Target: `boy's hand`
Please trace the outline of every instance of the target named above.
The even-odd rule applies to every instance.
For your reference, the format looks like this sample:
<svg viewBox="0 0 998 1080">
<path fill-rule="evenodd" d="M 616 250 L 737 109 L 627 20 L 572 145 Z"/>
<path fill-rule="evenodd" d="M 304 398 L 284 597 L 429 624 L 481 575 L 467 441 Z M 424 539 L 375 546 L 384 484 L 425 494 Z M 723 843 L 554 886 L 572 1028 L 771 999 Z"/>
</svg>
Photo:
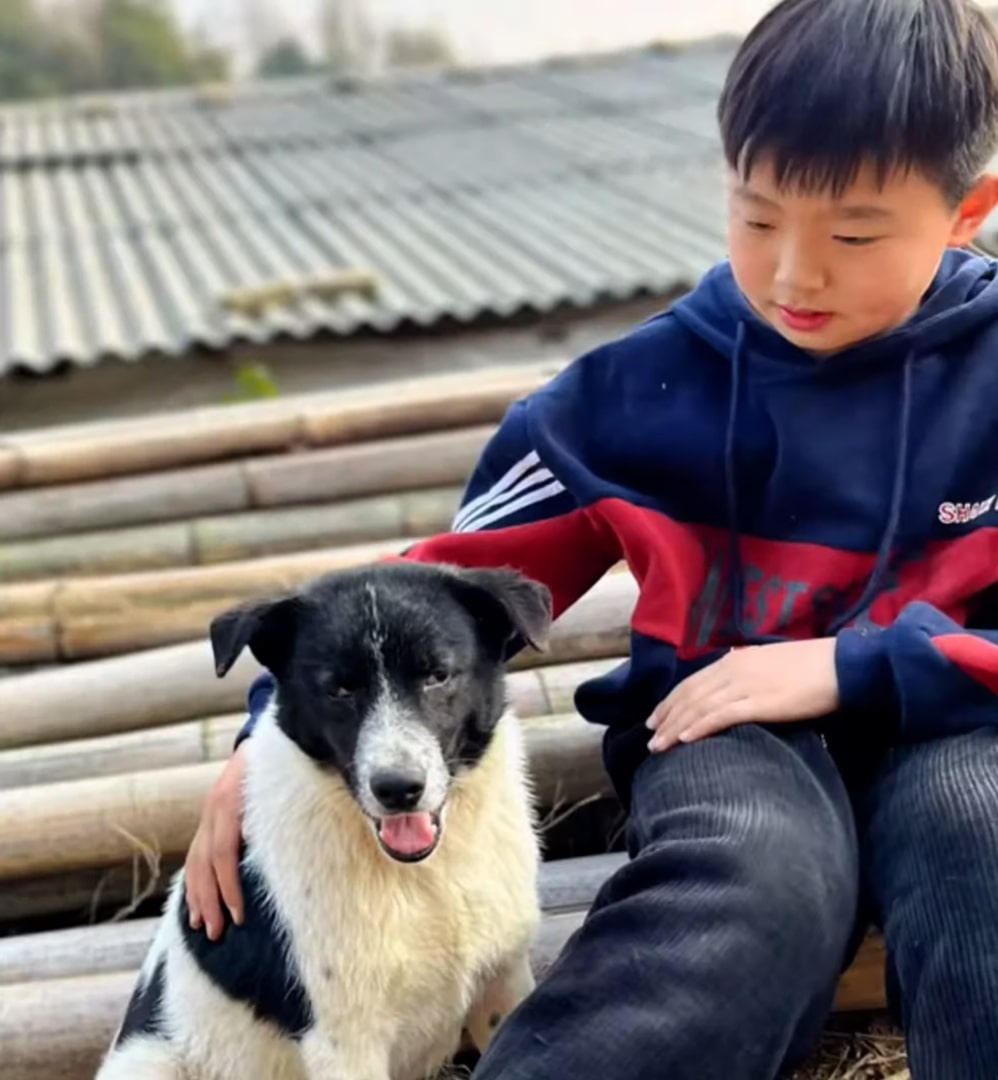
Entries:
<svg viewBox="0 0 998 1080">
<path fill-rule="evenodd" d="M 719 660 L 681 682 L 655 710 L 645 725 L 655 733 L 649 743 L 649 750 L 658 752 L 717 733 L 739 724 L 791 722 L 818 718 L 834 711 L 839 707 L 839 693 L 835 662 L 835 638 L 735 648 Z"/>
<path fill-rule="evenodd" d="M 209 793 L 204 805 L 199 826 L 188 854 L 185 866 L 185 887 L 192 930 L 205 925 L 209 939 L 218 940 L 224 928 L 219 892 L 235 924 L 241 924 L 243 917 L 239 870 L 239 852 L 241 839 L 242 789 L 245 772 L 245 746 L 240 746 Z"/>
</svg>

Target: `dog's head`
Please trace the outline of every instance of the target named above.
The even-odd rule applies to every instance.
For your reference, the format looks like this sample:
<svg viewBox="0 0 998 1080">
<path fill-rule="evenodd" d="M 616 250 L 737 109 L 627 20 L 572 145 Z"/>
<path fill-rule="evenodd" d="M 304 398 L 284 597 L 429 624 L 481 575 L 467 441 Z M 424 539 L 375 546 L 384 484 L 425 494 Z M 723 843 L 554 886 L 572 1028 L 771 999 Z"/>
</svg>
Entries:
<svg viewBox="0 0 998 1080">
<path fill-rule="evenodd" d="M 479 761 L 505 708 L 504 661 L 513 642 L 542 647 L 551 623 L 551 598 L 546 588 L 510 570 L 466 570 L 401 561 L 328 575 L 298 593 L 242 604 L 211 622 L 211 637 L 217 673 L 223 677 L 245 646 L 274 676 L 279 688 L 278 725 L 315 762 L 340 773 L 374 829 L 384 851 L 398 861 L 415 862 L 433 853 L 442 835 L 444 811 L 452 779 Z"/>
</svg>

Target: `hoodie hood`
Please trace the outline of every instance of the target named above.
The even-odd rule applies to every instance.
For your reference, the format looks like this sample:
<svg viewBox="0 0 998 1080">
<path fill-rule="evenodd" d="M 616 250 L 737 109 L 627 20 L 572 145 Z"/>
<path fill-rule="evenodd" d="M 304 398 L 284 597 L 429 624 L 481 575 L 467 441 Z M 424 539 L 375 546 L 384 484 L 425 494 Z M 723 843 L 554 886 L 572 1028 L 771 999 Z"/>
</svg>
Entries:
<svg viewBox="0 0 998 1080">
<path fill-rule="evenodd" d="M 905 324 L 888 333 L 837 353 L 826 362 L 838 368 L 856 363 L 899 362 L 912 353 L 935 352 L 998 317 L 998 265 L 993 261 L 959 249 L 946 251 L 936 275 L 917 312 Z M 725 357 L 734 357 L 740 331 L 744 336 L 743 348 L 765 365 L 793 365 L 811 370 L 817 367 L 813 357 L 788 341 L 754 312 L 737 286 L 728 261 L 713 268 L 694 291 L 678 301 L 670 311 L 689 330 Z"/>
<path fill-rule="evenodd" d="M 737 629 L 746 640 L 764 644 L 781 638 L 746 634 L 741 623 L 745 587 L 741 553 L 740 505 L 736 477 L 736 449 L 743 382 L 746 377 L 746 354 L 751 354 L 753 372 L 797 370 L 801 375 L 827 373 L 840 377 L 859 366 L 898 364 L 897 400 L 893 484 L 873 570 L 859 598 L 827 628 L 833 635 L 865 612 L 886 581 L 903 509 L 910 469 L 910 435 L 914 371 L 918 356 L 937 352 L 998 318 L 998 286 L 994 262 L 963 251 L 951 250 L 946 253 L 917 313 L 905 324 L 891 332 L 841 352 L 819 364 L 809 354 L 787 341 L 752 310 L 735 282 L 729 263 L 723 263 L 707 274 L 699 288 L 676 304 L 672 313 L 690 331 L 731 362 L 730 397 L 724 448 L 725 489 L 730 542 L 729 569 Z"/>
</svg>

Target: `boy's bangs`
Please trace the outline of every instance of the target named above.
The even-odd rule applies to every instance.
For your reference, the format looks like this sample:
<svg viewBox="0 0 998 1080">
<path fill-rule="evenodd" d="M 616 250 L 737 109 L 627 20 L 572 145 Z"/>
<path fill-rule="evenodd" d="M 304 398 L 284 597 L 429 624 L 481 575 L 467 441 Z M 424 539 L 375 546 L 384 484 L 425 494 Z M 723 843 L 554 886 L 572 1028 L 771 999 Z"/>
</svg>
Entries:
<svg viewBox="0 0 998 1080">
<path fill-rule="evenodd" d="M 917 171 L 939 186 L 950 200 L 958 203 L 985 170 L 998 142 L 998 32 L 985 14 L 963 0 L 783 0 L 745 40 L 731 66 L 718 111 L 727 163 L 745 177 L 763 158 L 773 166 L 780 186 L 843 193 L 863 166 L 872 166 L 881 185 L 898 172 Z"/>
<path fill-rule="evenodd" d="M 816 124 L 805 106 L 789 106 L 772 115 L 746 118 L 746 130 L 732 129 L 724 147 L 728 163 L 746 180 L 761 160 L 770 165 L 779 188 L 805 193 L 826 192 L 838 198 L 855 182 L 862 167 L 873 169 L 877 184 L 884 186 L 891 177 L 915 170 L 942 184 L 945 178 L 932 170 L 934 142 L 919 125 L 913 131 L 885 119 L 880 123 L 868 113 L 855 118 L 856 124 L 840 118 L 836 124 Z"/>
</svg>

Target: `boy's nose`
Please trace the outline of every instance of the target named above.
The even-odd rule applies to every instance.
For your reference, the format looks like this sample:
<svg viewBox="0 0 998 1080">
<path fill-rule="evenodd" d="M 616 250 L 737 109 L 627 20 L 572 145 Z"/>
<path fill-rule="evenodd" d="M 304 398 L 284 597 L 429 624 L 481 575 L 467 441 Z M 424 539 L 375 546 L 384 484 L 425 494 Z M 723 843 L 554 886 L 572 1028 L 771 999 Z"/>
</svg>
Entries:
<svg viewBox="0 0 998 1080">
<path fill-rule="evenodd" d="M 788 295 L 779 298 L 785 301 L 806 299 L 809 294 L 817 292 L 826 285 L 827 275 L 824 269 L 811 253 L 805 250 L 799 245 L 786 245 L 781 249 L 775 275 L 775 284 Z"/>
</svg>

